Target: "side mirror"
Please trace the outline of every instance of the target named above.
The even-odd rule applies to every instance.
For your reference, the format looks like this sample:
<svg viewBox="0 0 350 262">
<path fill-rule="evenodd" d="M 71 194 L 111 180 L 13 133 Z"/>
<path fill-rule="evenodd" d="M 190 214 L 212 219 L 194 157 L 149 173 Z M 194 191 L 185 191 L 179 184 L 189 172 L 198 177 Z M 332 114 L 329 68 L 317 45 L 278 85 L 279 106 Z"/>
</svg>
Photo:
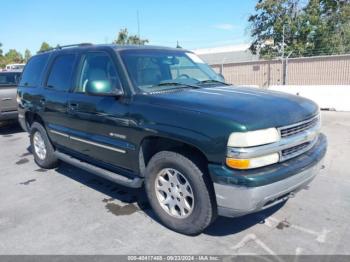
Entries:
<svg viewBox="0 0 350 262">
<path fill-rule="evenodd" d="M 113 88 L 111 81 L 105 80 L 95 80 L 93 81 L 88 81 L 88 82 L 86 86 L 86 93 L 90 95 L 99 96 L 114 96 L 118 97 L 123 95 L 123 91 L 120 89 Z"/>
</svg>

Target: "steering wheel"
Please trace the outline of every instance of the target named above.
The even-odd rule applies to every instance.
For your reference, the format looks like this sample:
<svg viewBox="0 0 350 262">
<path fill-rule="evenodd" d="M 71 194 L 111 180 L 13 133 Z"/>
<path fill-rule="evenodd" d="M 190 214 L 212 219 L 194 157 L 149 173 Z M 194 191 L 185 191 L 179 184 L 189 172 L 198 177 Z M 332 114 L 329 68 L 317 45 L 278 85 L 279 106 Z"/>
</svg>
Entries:
<svg viewBox="0 0 350 262">
<path fill-rule="evenodd" d="M 190 76 L 186 74 L 182 74 L 178 76 L 177 79 L 190 79 Z"/>
</svg>

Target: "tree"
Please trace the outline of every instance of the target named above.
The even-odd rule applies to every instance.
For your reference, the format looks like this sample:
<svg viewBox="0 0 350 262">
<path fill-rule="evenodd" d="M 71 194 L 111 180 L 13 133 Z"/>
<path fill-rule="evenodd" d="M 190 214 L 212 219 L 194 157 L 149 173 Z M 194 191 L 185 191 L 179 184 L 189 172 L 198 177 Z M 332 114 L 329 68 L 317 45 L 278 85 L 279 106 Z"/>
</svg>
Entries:
<svg viewBox="0 0 350 262">
<path fill-rule="evenodd" d="M 22 63 L 24 61 L 23 58 L 22 54 L 15 49 L 10 49 L 5 55 L 5 60 L 7 64 L 12 63 Z"/>
<path fill-rule="evenodd" d="M 4 67 L 5 64 L 6 66 L 5 60 L 4 62 L 3 51 L 1 47 L 2 47 L 2 43 L 0 43 L 0 68 Z"/>
<path fill-rule="evenodd" d="M 255 7 L 256 13 L 250 16 L 248 20 L 251 25 L 251 35 L 253 39 L 250 49 L 254 54 L 258 53 L 263 57 L 269 57 L 267 58 L 278 56 L 283 52 L 295 51 L 296 46 L 298 50 L 300 47 L 298 42 L 299 38 L 300 28 L 302 24 L 299 15 L 299 0 L 259 0 Z M 283 47 L 283 37 L 285 45 Z M 270 41 L 270 45 L 266 43 Z"/>
<path fill-rule="evenodd" d="M 128 39 L 128 31 L 125 27 L 125 29 L 121 29 L 118 34 L 117 39 L 113 42 L 116 44 L 125 45 L 127 43 Z"/>
<path fill-rule="evenodd" d="M 125 28 L 120 30 L 116 39 L 116 40 L 113 41 L 114 44 L 124 45 L 129 44 L 139 45 L 143 45 L 149 42 L 147 39 L 141 39 L 139 36 L 135 35 L 129 35 L 127 28 Z"/>
<path fill-rule="evenodd" d="M 26 49 L 24 55 L 24 62 L 27 63 L 31 56 L 32 56 L 30 50 Z"/>
<path fill-rule="evenodd" d="M 322 25 L 325 30 L 317 32 L 319 33 L 315 35 L 315 40 L 320 45 L 316 48 L 322 49 L 326 49 L 325 51 L 328 53 L 341 53 L 350 51 L 350 19 L 349 21 L 350 13 L 350 0 L 340 0 L 336 1 L 332 0 L 318 0 L 319 3 L 320 13 L 322 20 Z"/>
<path fill-rule="evenodd" d="M 47 42 L 43 42 L 41 45 L 40 49 L 39 49 L 38 53 L 41 52 L 46 51 L 52 48 Z"/>
<path fill-rule="evenodd" d="M 3 50 L 1 49 L 2 45 L 0 42 L 0 68 L 2 68 L 6 66 L 7 64 L 16 63 L 21 63 L 23 62 L 23 58 L 22 54 L 15 49 L 10 49 L 7 53 L 3 54 Z"/>
<path fill-rule="evenodd" d="M 251 26 L 251 34 L 253 41 L 250 48 L 253 53 L 259 53 L 261 57 L 269 58 L 279 56 L 292 52 L 292 56 L 298 56 L 328 54 L 342 53 L 350 51 L 350 0 L 309 0 L 302 8 L 298 0 L 259 0 L 255 8 L 255 13 L 248 18 Z M 267 40 L 272 40 L 270 45 L 266 44 Z M 283 37 L 285 45 L 283 45 Z"/>
</svg>

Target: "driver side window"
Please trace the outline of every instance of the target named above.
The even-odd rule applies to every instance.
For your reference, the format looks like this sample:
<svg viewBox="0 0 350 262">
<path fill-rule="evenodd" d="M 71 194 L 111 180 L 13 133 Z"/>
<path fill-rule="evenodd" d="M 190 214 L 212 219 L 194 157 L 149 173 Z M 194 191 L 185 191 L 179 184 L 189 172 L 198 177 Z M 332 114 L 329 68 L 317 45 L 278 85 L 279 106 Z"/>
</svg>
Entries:
<svg viewBox="0 0 350 262">
<path fill-rule="evenodd" d="M 107 53 L 100 52 L 87 53 L 83 59 L 80 76 L 78 80 L 78 85 L 74 91 L 80 93 L 85 93 L 87 89 L 90 85 L 95 85 L 98 89 L 101 85 L 101 93 L 109 93 L 113 91 L 117 88 L 121 89 L 121 86 L 117 71 L 111 59 Z"/>
</svg>

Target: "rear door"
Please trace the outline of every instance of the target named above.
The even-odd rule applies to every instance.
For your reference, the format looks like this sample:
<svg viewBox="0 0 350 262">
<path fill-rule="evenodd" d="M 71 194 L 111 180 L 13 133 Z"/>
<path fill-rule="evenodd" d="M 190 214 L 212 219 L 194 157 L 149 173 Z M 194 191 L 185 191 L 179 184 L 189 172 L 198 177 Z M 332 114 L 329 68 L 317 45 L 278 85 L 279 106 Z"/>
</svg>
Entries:
<svg viewBox="0 0 350 262">
<path fill-rule="evenodd" d="M 50 137 L 58 147 L 60 146 L 67 147 L 69 146 L 69 142 L 67 134 L 67 130 L 69 129 L 69 123 L 67 117 L 67 107 L 68 91 L 72 88 L 73 80 L 73 76 L 75 71 L 77 60 L 77 54 L 73 53 L 62 53 L 54 57 L 52 62 L 45 82 L 43 94 L 41 101 L 44 113 L 43 114 L 44 122 L 46 123 L 48 131 Z"/>
<path fill-rule="evenodd" d="M 0 73 L 0 112 L 7 112 L 16 111 L 17 109 L 16 94 L 18 81 L 20 76 L 20 73 L 9 72 L 7 73 Z"/>
</svg>

